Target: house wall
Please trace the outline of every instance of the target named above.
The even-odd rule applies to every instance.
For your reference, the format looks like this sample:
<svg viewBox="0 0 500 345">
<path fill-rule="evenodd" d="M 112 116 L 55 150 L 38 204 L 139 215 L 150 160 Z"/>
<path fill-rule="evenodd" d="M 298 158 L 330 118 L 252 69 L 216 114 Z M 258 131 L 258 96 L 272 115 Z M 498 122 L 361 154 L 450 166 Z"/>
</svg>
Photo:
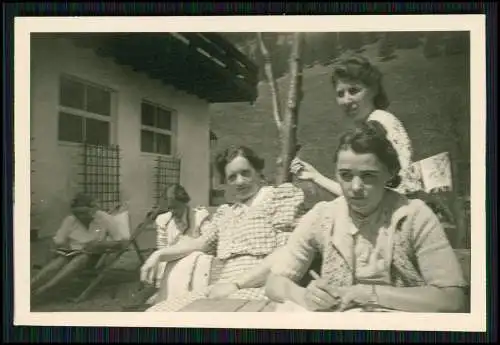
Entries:
<svg viewBox="0 0 500 345">
<path fill-rule="evenodd" d="M 70 41 L 62 39 L 32 38 L 31 53 L 31 135 L 33 139 L 31 187 L 32 193 L 32 228 L 38 228 L 41 236 L 52 236 L 68 212 L 70 200 L 79 189 L 82 157 L 81 146 L 58 142 L 58 119 L 59 75 L 65 73 L 113 89 L 112 143 L 120 145 L 121 154 L 121 198 L 130 204 L 132 225 L 137 225 L 154 203 L 155 187 L 154 171 L 156 155 L 140 153 L 141 100 L 145 98 L 166 107 L 173 108 L 177 113 L 177 136 L 174 146 L 181 159 L 181 182 L 191 196 L 193 205 L 208 205 L 209 191 L 209 130 L 208 103 L 192 95 L 186 94 L 123 66 L 115 64 L 112 59 L 99 57 L 91 50 L 74 46 Z"/>
</svg>

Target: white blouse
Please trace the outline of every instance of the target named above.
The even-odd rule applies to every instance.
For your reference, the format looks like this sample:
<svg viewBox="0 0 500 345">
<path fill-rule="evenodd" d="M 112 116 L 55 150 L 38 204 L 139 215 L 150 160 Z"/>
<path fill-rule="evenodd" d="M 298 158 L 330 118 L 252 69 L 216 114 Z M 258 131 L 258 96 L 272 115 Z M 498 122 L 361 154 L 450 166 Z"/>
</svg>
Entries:
<svg viewBox="0 0 500 345">
<path fill-rule="evenodd" d="M 205 220 L 209 217 L 209 213 L 207 209 L 202 207 L 191 208 L 189 207 L 187 212 L 182 217 L 183 221 L 181 222 L 175 220 L 171 212 L 167 212 L 159 215 L 156 219 L 157 237 L 157 248 L 162 248 L 173 245 L 181 240 L 181 239 L 186 237 L 195 238 L 200 236 L 200 228 Z"/>
</svg>

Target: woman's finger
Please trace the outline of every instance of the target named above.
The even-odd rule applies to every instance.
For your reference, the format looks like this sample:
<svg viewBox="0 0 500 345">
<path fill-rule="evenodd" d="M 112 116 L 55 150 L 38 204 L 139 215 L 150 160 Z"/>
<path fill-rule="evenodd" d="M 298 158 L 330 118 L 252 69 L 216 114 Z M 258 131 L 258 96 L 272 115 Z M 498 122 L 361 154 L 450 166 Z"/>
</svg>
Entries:
<svg viewBox="0 0 500 345">
<path fill-rule="evenodd" d="M 349 292 L 347 292 L 341 297 L 339 305 L 339 311 L 345 311 L 348 307 L 352 305 L 353 299 L 353 294 Z"/>
<path fill-rule="evenodd" d="M 142 268 L 141 266 L 140 275 L 140 279 L 142 282 L 146 282 L 147 276 L 147 270 L 145 266 L 143 266 Z"/>
<path fill-rule="evenodd" d="M 338 290 L 330 285 L 328 281 L 325 279 L 317 279 L 319 280 L 315 280 L 314 283 L 318 288 L 326 292 L 331 296 L 335 298 L 340 298 L 340 294 Z"/>
<path fill-rule="evenodd" d="M 314 286 L 310 288 L 311 294 L 330 306 L 331 306 L 337 303 L 339 301 L 334 297 L 332 296 L 327 292 L 315 286 Z"/>
</svg>

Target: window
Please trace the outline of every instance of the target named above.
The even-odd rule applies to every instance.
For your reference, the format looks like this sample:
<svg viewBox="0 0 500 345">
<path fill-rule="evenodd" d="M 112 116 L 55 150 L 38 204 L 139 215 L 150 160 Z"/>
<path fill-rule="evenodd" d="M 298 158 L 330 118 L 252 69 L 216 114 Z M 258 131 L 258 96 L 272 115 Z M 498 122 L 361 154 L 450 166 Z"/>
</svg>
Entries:
<svg viewBox="0 0 500 345">
<path fill-rule="evenodd" d="M 173 120 L 174 112 L 163 107 L 147 102 L 143 101 L 141 105 L 141 152 L 160 154 L 163 155 L 172 155 L 173 151 Z"/>
<path fill-rule="evenodd" d="M 110 145 L 111 121 L 111 92 L 107 89 L 66 76 L 62 76 L 60 79 L 59 100 L 58 139 L 65 142 L 81 143 L 86 142 L 90 144 L 101 145 Z"/>
</svg>

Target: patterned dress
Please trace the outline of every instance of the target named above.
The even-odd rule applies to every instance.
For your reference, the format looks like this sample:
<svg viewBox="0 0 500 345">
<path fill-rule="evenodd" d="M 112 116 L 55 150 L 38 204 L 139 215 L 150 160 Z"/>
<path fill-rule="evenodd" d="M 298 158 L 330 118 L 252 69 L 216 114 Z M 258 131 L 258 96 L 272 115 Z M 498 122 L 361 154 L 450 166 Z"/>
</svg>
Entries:
<svg viewBox="0 0 500 345">
<path fill-rule="evenodd" d="M 419 170 L 413 162 L 413 153 L 411 141 L 401 121 L 394 115 L 384 110 L 375 110 L 368 116 L 367 121 L 375 121 L 381 124 L 387 132 L 387 137 L 393 145 L 398 155 L 401 167 L 400 173 L 401 183 L 395 190 L 403 194 L 413 193 L 423 189 Z"/>
<path fill-rule="evenodd" d="M 220 206 L 209 223 L 202 228 L 202 234 L 209 252 L 215 256 L 210 278 L 211 285 L 218 283 L 228 283 L 233 282 L 250 270 L 255 268 L 264 261 L 264 259 L 278 248 L 285 245 L 298 220 L 304 213 L 304 195 L 301 189 L 287 183 L 276 187 L 262 187 L 253 202 L 250 206 L 239 204 Z M 178 311 L 192 302 L 196 300 L 205 298 L 209 292 L 210 285 L 206 290 L 188 292 L 185 296 L 160 303 L 147 310 L 151 312 L 172 311 Z M 266 299 L 264 287 L 242 289 L 227 297 L 238 299 Z"/>
</svg>

